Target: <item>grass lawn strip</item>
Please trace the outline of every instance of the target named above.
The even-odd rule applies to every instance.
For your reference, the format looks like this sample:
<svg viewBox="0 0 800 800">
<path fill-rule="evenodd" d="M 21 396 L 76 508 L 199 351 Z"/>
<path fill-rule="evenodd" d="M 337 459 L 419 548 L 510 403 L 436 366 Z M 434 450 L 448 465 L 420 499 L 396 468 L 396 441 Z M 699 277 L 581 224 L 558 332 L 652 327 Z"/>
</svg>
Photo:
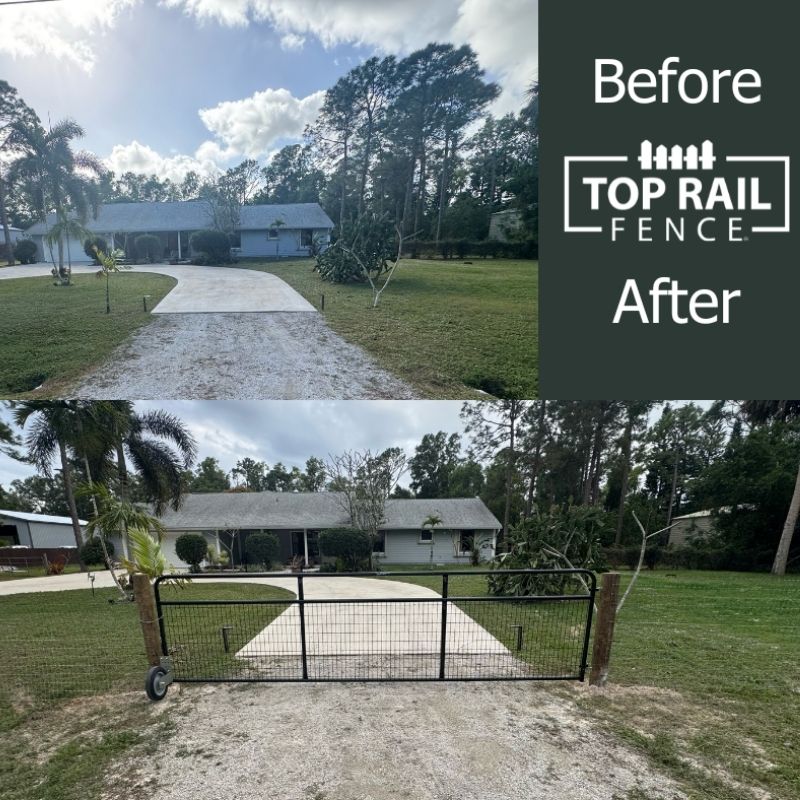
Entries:
<svg viewBox="0 0 800 800">
<path fill-rule="evenodd" d="M 111 314 L 105 312 L 105 281 L 90 275 L 75 275 L 71 286 L 54 286 L 51 277 L 37 277 L 3 280 L 0 284 L 3 312 L 0 316 L 0 396 L 10 398 L 62 396 L 74 380 L 100 363 L 134 332 L 152 319 L 149 312 L 144 312 L 143 297 L 148 294 L 147 306 L 150 310 L 175 286 L 176 280 L 168 276 L 146 273 L 122 273 L 110 277 Z"/>
<path fill-rule="evenodd" d="M 372 294 L 368 284 L 343 285 L 324 282 L 313 269 L 313 261 L 243 262 L 240 266 L 268 272 L 280 276 L 318 309 L 325 295 L 324 315 L 331 328 L 347 340 L 364 348 L 388 369 L 411 384 L 427 398 L 478 398 L 482 391 L 495 395 L 515 390 L 520 397 L 534 398 L 538 393 L 538 263 L 533 261 L 488 260 L 466 264 L 460 261 L 402 260 L 377 309 L 372 309 Z"/>
</svg>

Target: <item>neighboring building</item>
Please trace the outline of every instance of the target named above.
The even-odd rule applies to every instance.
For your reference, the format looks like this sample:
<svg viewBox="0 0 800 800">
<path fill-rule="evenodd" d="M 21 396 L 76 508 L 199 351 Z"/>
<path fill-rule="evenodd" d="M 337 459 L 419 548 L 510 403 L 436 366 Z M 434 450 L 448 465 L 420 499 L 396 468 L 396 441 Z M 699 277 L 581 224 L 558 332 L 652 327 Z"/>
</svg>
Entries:
<svg viewBox="0 0 800 800">
<path fill-rule="evenodd" d="M 0 510 L 0 540 L 5 540 L 8 544 L 39 548 L 75 547 L 75 540 L 71 518 L 15 511 Z M 87 521 L 79 520 L 83 530 L 87 524 Z"/>
<path fill-rule="evenodd" d="M 509 209 L 494 213 L 490 216 L 490 224 L 488 238 L 502 242 L 507 242 L 513 238 L 513 234 L 521 228 L 522 224 L 522 217 L 520 211 L 516 209 Z"/>
<path fill-rule="evenodd" d="M 19 240 L 25 238 L 25 232 L 20 228 L 11 226 L 9 229 L 12 246 L 16 244 Z M 4 242 L 4 238 L 3 233 L 1 228 L 0 230 L 0 243 Z"/>
<path fill-rule="evenodd" d="M 710 509 L 679 516 L 673 518 L 674 526 L 670 528 L 668 546 L 680 547 L 686 545 L 693 537 L 703 537 L 717 533 L 716 523 L 719 516 L 732 513 L 734 507 L 727 506 L 717 509 Z M 753 510 L 754 506 L 747 504 L 736 505 L 737 512 Z"/>
<path fill-rule="evenodd" d="M 172 202 L 111 203 L 100 205 L 97 217 L 87 219 L 85 227 L 117 248 L 132 254 L 135 237 L 146 233 L 158 236 L 163 244 L 163 260 L 191 258 L 190 237 L 192 232 L 211 227 L 211 207 L 204 201 Z M 236 249 L 241 257 L 307 257 L 315 240 L 325 247 L 329 242 L 333 223 L 318 203 L 244 206 L 240 210 L 240 247 Z M 43 240 L 47 229 L 43 222 L 37 222 L 25 232 L 37 244 L 39 260 L 49 261 L 48 250 Z M 75 264 L 88 263 L 92 260 L 84 253 L 83 242 L 71 238 L 65 245 L 65 258 Z M 55 223 L 55 214 L 48 216 L 48 227 Z"/>
<path fill-rule="evenodd" d="M 167 530 L 161 544 L 168 559 L 176 568 L 186 568 L 175 552 L 175 541 L 182 533 L 201 533 L 211 543 L 232 554 L 234 564 L 245 563 L 245 541 L 252 532 L 268 531 L 277 534 L 281 546 L 280 559 L 285 564 L 298 555 L 308 565 L 319 562 L 318 535 L 323 530 L 350 525 L 339 494 L 331 493 L 232 492 L 226 493 L 188 494 L 178 512 L 169 508 L 160 518 Z M 478 547 L 483 561 L 493 556 L 500 523 L 479 498 L 455 498 L 451 499 L 391 499 L 386 502 L 385 517 L 375 549 L 377 556 L 388 563 L 469 563 L 473 547 Z M 434 515 L 443 520 L 433 532 L 422 529 L 424 519 Z"/>
</svg>

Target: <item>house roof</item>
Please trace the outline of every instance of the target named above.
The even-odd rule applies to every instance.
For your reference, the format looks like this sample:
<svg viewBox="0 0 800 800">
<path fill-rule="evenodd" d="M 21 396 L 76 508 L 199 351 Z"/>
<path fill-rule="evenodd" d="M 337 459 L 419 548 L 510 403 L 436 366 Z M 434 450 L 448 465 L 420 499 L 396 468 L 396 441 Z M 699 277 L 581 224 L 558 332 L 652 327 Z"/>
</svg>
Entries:
<svg viewBox="0 0 800 800">
<path fill-rule="evenodd" d="M 203 201 L 109 203 L 99 206 L 97 218 L 89 218 L 85 224 L 88 229 L 98 233 L 133 233 L 179 231 L 192 231 L 210 227 L 211 216 L 208 204 Z M 333 229 L 333 223 L 318 203 L 244 206 L 240 210 L 240 230 L 255 230 L 272 228 L 280 219 L 286 229 L 312 228 Z M 37 222 L 25 231 L 29 235 L 45 234 L 45 223 Z M 49 227 L 55 223 L 55 214 L 49 214 L 47 222 Z"/>
<path fill-rule="evenodd" d="M 0 518 L 4 518 L 18 519 L 23 521 L 45 523 L 51 524 L 72 525 L 72 521 L 70 517 L 66 517 L 40 514 L 8 510 L 0 510 Z M 79 520 L 80 526 L 86 526 L 88 523 L 84 520 Z"/>
<path fill-rule="evenodd" d="M 713 516 L 716 514 L 731 514 L 735 508 L 731 506 L 724 506 L 717 509 L 708 509 L 673 517 L 673 522 L 678 520 L 704 518 Z M 738 504 L 735 510 L 754 510 L 755 506 L 752 504 Z"/>
<path fill-rule="evenodd" d="M 326 528 L 349 525 L 349 519 L 342 503 L 342 495 L 336 493 L 235 492 L 221 493 L 188 494 L 178 512 L 168 508 L 160 518 L 167 529 L 178 530 L 274 529 Z M 498 530 L 502 527 L 499 522 L 479 498 L 451 498 L 442 500 L 416 499 L 389 499 L 385 508 L 386 523 L 381 526 L 381 530 L 420 529 L 427 516 L 436 515 L 442 519 L 441 529 L 482 529 Z"/>
</svg>

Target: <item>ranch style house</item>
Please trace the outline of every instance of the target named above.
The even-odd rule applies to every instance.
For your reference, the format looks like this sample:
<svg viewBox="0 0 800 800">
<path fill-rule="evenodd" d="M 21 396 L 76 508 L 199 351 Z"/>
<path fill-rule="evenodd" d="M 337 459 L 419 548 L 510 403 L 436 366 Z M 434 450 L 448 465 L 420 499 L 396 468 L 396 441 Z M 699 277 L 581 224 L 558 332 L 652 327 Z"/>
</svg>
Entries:
<svg viewBox="0 0 800 800">
<path fill-rule="evenodd" d="M 162 540 L 162 548 L 169 562 L 180 570 L 186 568 L 175 552 L 175 541 L 183 533 L 198 533 L 223 552 L 229 552 L 233 566 L 246 563 L 245 542 L 251 533 L 266 531 L 276 534 L 280 544 L 280 561 L 285 564 L 298 556 L 307 567 L 319 563 L 319 533 L 323 530 L 351 525 L 340 494 L 330 492 L 308 493 L 273 492 L 189 493 L 178 511 L 167 509 L 160 518 L 167 531 Z M 385 508 L 385 518 L 375 545 L 375 555 L 385 563 L 435 564 L 469 563 L 473 549 L 478 548 L 482 560 L 493 558 L 501 524 L 478 497 L 439 499 L 388 499 Z M 443 521 L 432 530 L 422 528 L 428 516 L 437 516 Z"/>
<path fill-rule="evenodd" d="M 89 218 L 83 225 L 94 235 L 103 237 L 111 247 L 125 251 L 131 257 L 136 237 L 143 234 L 152 234 L 159 238 L 163 246 L 163 261 L 191 259 L 190 236 L 192 232 L 212 227 L 211 209 L 206 201 L 177 202 L 102 203 L 95 218 Z M 318 203 L 251 205 L 241 207 L 237 232 L 239 241 L 234 243 L 234 253 L 242 257 L 282 258 L 310 256 L 315 241 L 323 247 L 329 243 L 333 223 Z M 25 231 L 26 236 L 36 242 L 38 260 L 50 261 L 49 249 L 45 241 L 46 232 L 56 223 L 55 214 L 49 214 L 46 224 L 39 221 Z M 85 254 L 83 242 L 73 238 L 64 242 L 64 259 L 73 264 L 91 263 L 91 259 Z"/>
</svg>

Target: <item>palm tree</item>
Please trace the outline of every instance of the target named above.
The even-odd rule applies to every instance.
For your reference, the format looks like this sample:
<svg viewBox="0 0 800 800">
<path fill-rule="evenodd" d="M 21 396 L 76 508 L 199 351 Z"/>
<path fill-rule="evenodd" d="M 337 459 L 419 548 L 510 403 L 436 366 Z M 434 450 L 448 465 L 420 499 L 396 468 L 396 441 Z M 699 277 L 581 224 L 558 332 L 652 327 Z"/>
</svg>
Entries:
<svg viewBox="0 0 800 800">
<path fill-rule="evenodd" d="M 47 130 L 38 124 L 17 123 L 13 127 L 12 142 L 24 154 L 14 163 L 11 174 L 14 179 L 19 179 L 28 190 L 31 206 L 45 227 L 46 237 L 50 234 L 48 217 L 51 213 L 55 214 L 56 223 L 64 225 L 71 216 L 84 224 L 91 210 L 95 218 L 99 205 L 99 188 L 89 177 L 102 175 L 105 170 L 94 154 L 72 151 L 72 141 L 85 135 L 83 128 L 68 118 Z M 56 239 L 58 250 L 58 264 L 57 271 L 51 245 L 50 253 L 57 275 L 65 283 L 69 283 L 71 270 L 64 270 L 64 237 L 60 234 Z"/>
<path fill-rule="evenodd" d="M 422 524 L 422 530 L 430 530 L 431 538 L 429 560 L 429 569 L 432 569 L 433 564 L 434 544 L 434 528 L 442 524 L 442 518 L 436 514 L 433 514 L 426 517 Z"/>
<path fill-rule="evenodd" d="M 74 483 L 68 451 L 80 452 L 83 444 L 81 437 L 80 415 L 84 412 L 81 401 L 63 400 L 59 401 L 20 401 L 12 405 L 14 420 L 22 429 L 30 423 L 24 439 L 28 460 L 35 465 L 40 472 L 48 478 L 52 476 L 52 462 L 58 453 L 62 476 L 78 554 L 80 569 L 85 572 L 86 566 L 81 555 L 83 537 L 76 504 Z"/>
<path fill-rule="evenodd" d="M 197 452 L 197 445 L 189 430 L 179 418 L 162 410 L 155 410 L 137 413 L 131 401 L 104 401 L 95 404 L 96 412 L 93 424 L 98 433 L 95 439 L 95 449 L 91 456 L 92 468 L 100 481 L 115 477 L 118 483 L 118 495 L 123 502 L 130 502 L 129 461 L 139 476 L 144 499 L 152 504 L 156 515 L 161 515 L 168 505 L 177 510 L 180 506 L 185 492 L 184 472 L 192 468 Z M 123 551 L 127 557 L 127 540 L 123 530 Z"/>
<path fill-rule="evenodd" d="M 743 401 L 742 410 L 749 421 L 755 424 L 763 423 L 775 420 L 787 421 L 791 419 L 800 417 L 800 400 L 764 400 L 760 401 Z M 785 575 L 793 537 L 800 515 L 800 464 L 793 492 L 771 571 L 774 575 Z"/>
</svg>

